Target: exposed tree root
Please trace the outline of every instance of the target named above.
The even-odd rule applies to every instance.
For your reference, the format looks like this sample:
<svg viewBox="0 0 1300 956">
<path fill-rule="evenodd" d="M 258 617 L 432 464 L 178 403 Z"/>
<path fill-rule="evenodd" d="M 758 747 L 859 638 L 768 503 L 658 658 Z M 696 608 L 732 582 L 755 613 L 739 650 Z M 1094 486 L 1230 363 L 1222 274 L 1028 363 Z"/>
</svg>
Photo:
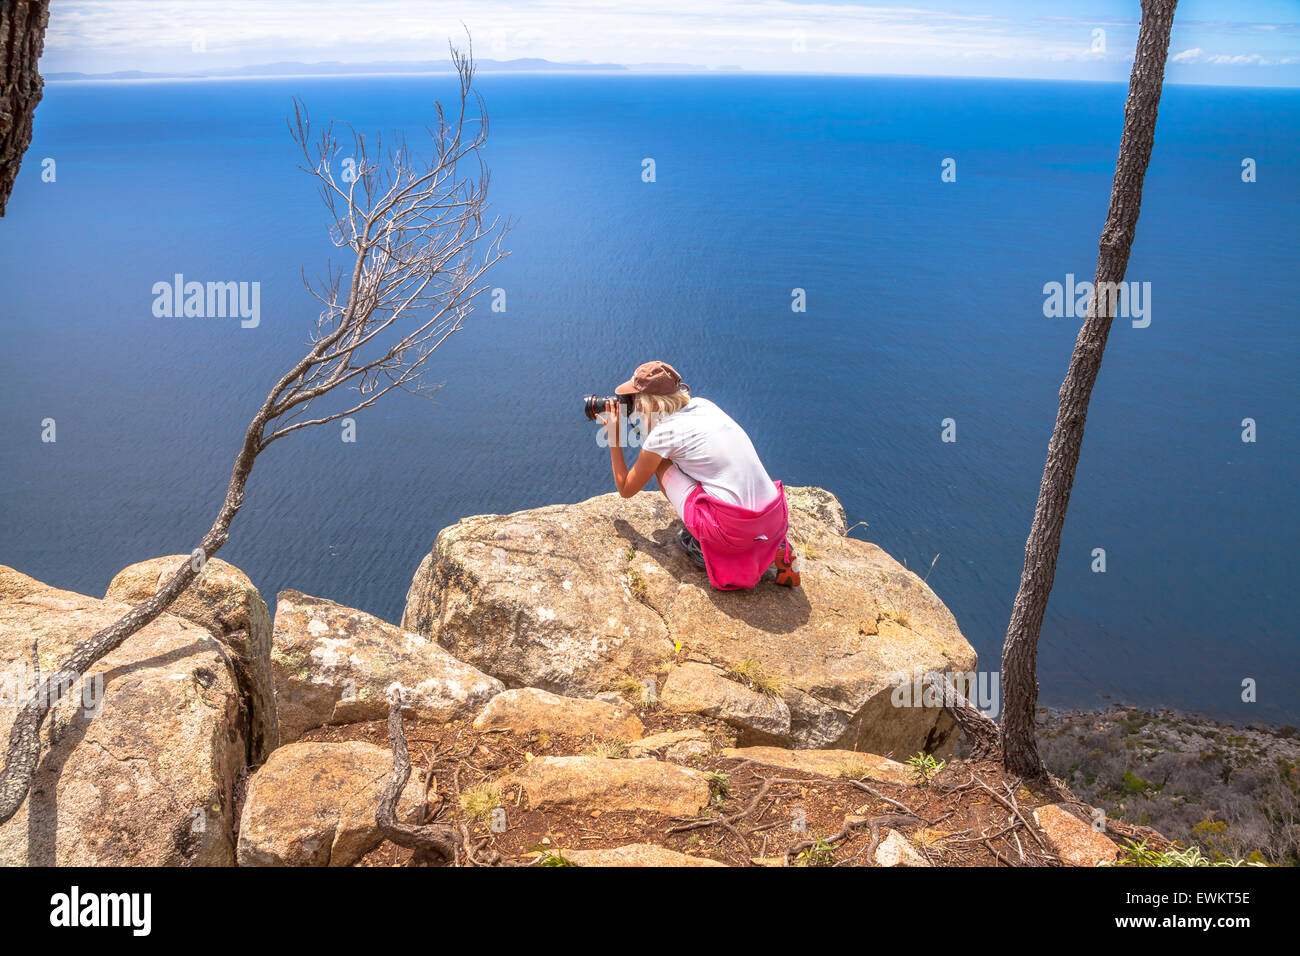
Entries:
<svg viewBox="0 0 1300 956">
<path fill-rule="evenodd" d="M 418 862 L 456 862 L 459 834 L 448 824 L 428 823 L 417 825 L 402 822 L 397 819 L 396 808 L 411 774 L 411 764 L 402 722 L 400 688 L 393 688 L 390 692 L 390 706 L 388 718 L 388 730 L 394 758 L 392 773 L 381 795 L 376 811 L 376 822 L 385 837 L 395 843 L 414 851 Z"/>
</svg>

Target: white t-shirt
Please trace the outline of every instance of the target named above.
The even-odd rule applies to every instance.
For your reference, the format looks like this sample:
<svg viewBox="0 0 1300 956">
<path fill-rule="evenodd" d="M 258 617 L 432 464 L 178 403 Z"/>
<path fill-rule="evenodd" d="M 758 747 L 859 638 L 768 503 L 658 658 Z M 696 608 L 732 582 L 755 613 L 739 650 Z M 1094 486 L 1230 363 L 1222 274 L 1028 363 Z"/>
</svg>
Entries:
<svg viewBox="0 0 1300 956">
<path fill-rule="evenodd" d="M 692 398 L 684 407 L 660 420 L 643 442 L 642 449 L 671 460 L 682 472 L 702 485 L 706 494 L 723 501 L 751 510 L 761 509 L 777 497 L 776 489 L 745 431 L 713 402 L 702 398 Z"/>
</svg>

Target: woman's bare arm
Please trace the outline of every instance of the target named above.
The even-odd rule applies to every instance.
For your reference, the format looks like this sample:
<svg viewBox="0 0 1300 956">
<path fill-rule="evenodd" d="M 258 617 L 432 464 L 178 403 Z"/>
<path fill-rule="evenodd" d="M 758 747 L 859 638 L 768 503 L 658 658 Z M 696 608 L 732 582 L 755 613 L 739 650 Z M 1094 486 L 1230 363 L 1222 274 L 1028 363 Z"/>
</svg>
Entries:
<svg viewBox="0 0 1300 956">
<path fill-rule="evenodd" d="M 664 461 L 661 455 L 642 450 L 630 472 L 627 466 L 622 447 L 618 444 L 619 432 L 619 410 L 615 403 L 611 402 L 606 404 L 604 420 L 611 456 L 611 462 L 616 488 L 622 497 L 629 498 L 641 491 L 656 473 Z"/>
</svg>

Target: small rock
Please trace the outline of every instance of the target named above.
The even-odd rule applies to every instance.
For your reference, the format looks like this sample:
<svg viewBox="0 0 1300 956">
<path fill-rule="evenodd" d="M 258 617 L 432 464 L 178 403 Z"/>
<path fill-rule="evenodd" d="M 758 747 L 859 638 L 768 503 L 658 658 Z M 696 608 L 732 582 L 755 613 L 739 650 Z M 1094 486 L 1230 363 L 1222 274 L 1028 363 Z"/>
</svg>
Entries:
<svg viewBox="0 0 1300 956">
<path fill-rule="evenodd" d="M 558 854 L 578 866 L 637 867 L 719 867 L 727 865 L 711 859 L 692 856 L 647 843 L 638 843 L 615 848 L 562 851 Z"/>
<path fill-rule="evenodd" d="M 887 829 L 883 838 L 877 848 L 874 857 L 877 864 L 882 867 L 928 867 L 933 866 L 903 835 L 892 829 Z"/>
<path fill-rule="evenodd" d="M 721 756 L 742 759 L 749 759 L 759 763 L 841 779 L 849 776 L 911 787 L 914 782 L 907 766 L 884 757 L 862 752 L 842 750 L 791 750 L 768 746 L 725 748 Z"/>
<path fill-rule="evenodd" d="M 605 738 L 627 741 L 640 740 L 645 728 L 628 704 L 615 705 L 600 700 L 560 696 L 537 688 L 505 690 L 492 698 L 473 723 L 476 730 L 508 729 L 517 733 L 538 731 L 550 733 L 580 735 L 590 734 Z"/>
<path fill-rule="evenodd" d="M 1064 863 L 1076 866 L 1096 866 L 1103 862 L 1115 861 L 1119 851 L 1119 847 L 1103 833 L 1081 820 L 1060 804 L 1049 804 L 1034 810 L 1034 818 Z"/>
<path fill-rule="evenodd" d="M 707 735 L 702 731 L 695 729 L 664 732 L 640 739 L 628 747 L 628 757 L 656 756 L 678 762 L 683 762 L 694 756 L 706 756 L 711 752 L 712 746 Z"/>
<path fill-rule="evenodd" d="M 788 738 L 790 731 L 790 709 L 782 698 L 759 693 L 736 681 L 730 680 L 719 669 L 704 664 L 689 662 L 673 668 L 664 684 L 662 694 L 663 705 L 672 711 L 700 713 L 720 719 L 759 740 Z"/>
<path fill-rule="evenodd" d="M 533 807 L 561 806 L 584 810 L 646 810 L 672 816 L 692 816 L 709 803 L 710 793 L 707 775 L 695 770 L 652 759 L 615 759 L 583 756 L 537 757 L 507 778 L 506 782 L 522 785 Z"/>
</svg>

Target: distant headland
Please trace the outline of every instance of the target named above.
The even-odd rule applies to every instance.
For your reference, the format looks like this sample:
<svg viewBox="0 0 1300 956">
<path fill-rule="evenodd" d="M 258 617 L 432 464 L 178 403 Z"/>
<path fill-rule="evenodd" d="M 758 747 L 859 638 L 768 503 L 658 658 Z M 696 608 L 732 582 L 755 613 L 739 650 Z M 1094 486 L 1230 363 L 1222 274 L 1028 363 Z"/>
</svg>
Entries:
<svg viewBox="0 0 1300 956">
<path fill-rule="evenodd" d="M 452 73 L 454 68 L 450 60 L 423 61 L 376 61 L 351 63 L 336 61 L 311 62 L 284 61 L 235 67 L 166 72 L 150 72 L 133 70 L 102 73 L 56 72 L 45 74 L 45 81 L 95 81 L 246 78 L 303 76 L 376 75 L 410 75 Z M 585 61 L 558 62 L 540 58 L 517 58 L 508 60 L 476 59 L 475 68 L 480 73 L 582 72 L 587 73 L 611 72 L 628 73 L 729 73 L 742 72 L 739 66 L 712 67 L 682 63 L 654 63 L 622 64 Z"/>
</svg>

